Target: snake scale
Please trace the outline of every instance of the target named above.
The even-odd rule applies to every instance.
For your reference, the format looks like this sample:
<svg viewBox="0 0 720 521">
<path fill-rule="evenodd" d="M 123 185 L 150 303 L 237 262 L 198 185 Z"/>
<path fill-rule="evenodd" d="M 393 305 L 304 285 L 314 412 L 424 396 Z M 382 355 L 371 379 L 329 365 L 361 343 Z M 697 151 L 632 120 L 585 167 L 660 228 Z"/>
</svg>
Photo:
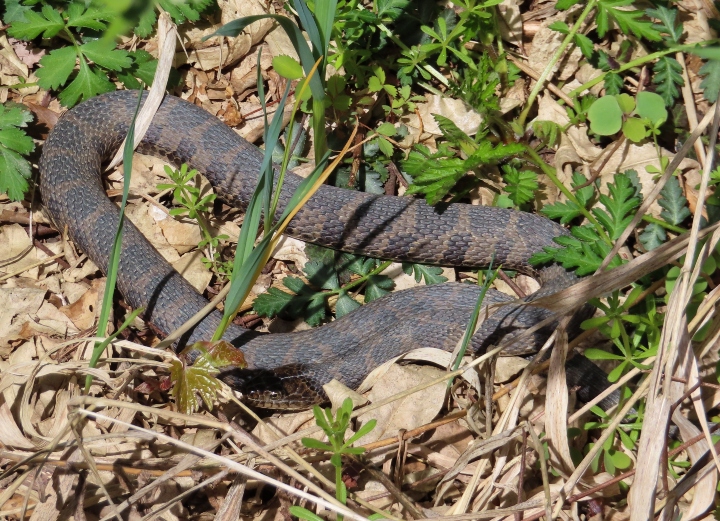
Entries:
<svg viewBox="0 0 720 521">
<path fill-rule="evenodd" d="M 219 377 L 244 394 L 249 403 L 261 407 L 295 409 L 325 400 L 322 385 L 334 378 L 355 389 L 373 368 L 418 346 L 452 350 L 463 334 L 480 290 L 476 285 L 449 283 L 400 291 L 373 302 L 336 321 L 308 331 L 285 334 L 263 334 L 231 324 L 224 337 L 243 351 L 249 368 L 225 370 Z M 331 248 L 385 259 L 470 268 L 487 266 L 489 262 L 536 277 L 542 288 L 528 299 L 550 294 L 571 285 L 577 278 L 556 264 L 535 270 L 527 261 L 532 254 L 553 243 L 552 238 L 568 233 L 564 228 L 543 217 L 515 210 L 451 203 L 440 210 L 410 197 L 379 196 L 324 185 L 297 214 L 286 232 L 295 238 Z M 137 91 L 119 91 L 92 98 L 64 114 L 47 138 L 40 162 L 42 198 L 59 231 L 67 227 L 71 238 L 105 272 L 119 217 L 118 207 L 105 195 L 100 168 L 123 141 L 137 103 Z M 244 209 L 252 195 L 263 154 L 211 114 L 181 99 L 166 96 L 138 151 L 167 159 L 173 165 L 185 163 L 204 174 L 225 203 Z M 145 307 L 145 318 L 166 335 L 184 323 L 208 302 L 175 271 L 132 224 L 125 224 L 117 286 L 132 307 Z M 472 340 L 473 352 L 480 352 L 503 337 L 542 320 L 549 312 L 540 308 L 516 305 L 503 307 L 483 324 Z M 220 319 L 219 311 L 209 315 L 182 339 L 181 345 L 211 337 Z M 603 380 L 598 368 L 587 362 L 570 369 L 568 381 Z M 505 354 L 525 354 L 536 351 L 548 331 L 541 331 L 529 342 L 512 346 Z M 301 178 L 289 173 L 282 189 L 280 207 L 286 204 Z M 513 300 L 493 291 L 486 298 L 487 304 Z"/>
</svg>

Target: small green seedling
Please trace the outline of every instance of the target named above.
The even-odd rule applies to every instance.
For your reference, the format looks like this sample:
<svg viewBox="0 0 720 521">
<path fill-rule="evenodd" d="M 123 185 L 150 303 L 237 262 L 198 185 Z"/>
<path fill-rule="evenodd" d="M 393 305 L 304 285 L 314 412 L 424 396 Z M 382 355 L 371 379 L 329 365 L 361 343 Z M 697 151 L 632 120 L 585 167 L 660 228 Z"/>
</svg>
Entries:
<svg viewBox="0 0 720 521">
<path fill-rule="evenodd" d="M 364 452 L 366 448 L 350 446 L 355 442 L 370 432 L 376 426 L 376 420 L 372 419 L 365 424 L 352 436 L 346 442 L 345 433 L 349 426 L 353 407 L 351 399 L 346 398 L 334 417 L 329 407 L 324 410 L 317 406 L 313 407 L 316 423 L 325 433 L 328 438 L 329 443 L 325 443 L 313 438 L 302 438 L 302 444 L 309 448 L 331 453 L 330 461 L 335 469 L 336 497 L 341 503 L 346 504 L 347 496 L 347 490 L 342 477 L 342 455 L 358 455 Z M 321 518 L 312 512 L 302 507 L 292 506 L 289 513 L 307 521 L 317 521 Z M 337 520 L 342 521 L 343 515 L 337 514 Z"/>
<path fill-rule="evenodd" d="M 212 193 L 203 194 L 197 170 L 189 170 L 187 165 L 183 164 L 179 170 L 174 170 L 165 165 L 165 172 L 170 178 L 172 182 L 159 184 L 157 189 L 162 190 L 169 189 L 173 191 L 173 197 L 178 207 L 169 210 L 170 215 L 174 217 L 186 217 L 197 221 L 200 227 L 203 239 L 198 246 L 200 250 L 208 246 L 209 253 L 207 257 L 202 257 L 202 263 L 209 269 L 213 269 L 219 273 L 229 277 L 232 271 L 232 262 L 222 262 L 219 250 L 220 242 L 229 238 L 227 235 L 214 235 L 205 217 L 212 211 L 212 207 L 217 195 Z"/>
<path fill-rule="evenodd" d="M 645 139 L 659 134 L 659 128 L 669 117 L 662 97 L 652 92 L 643 91 L 639 93 L 635 99 L 627 94 L 611 95 L 601 97 L 592 104 L 588 112 L 591 130 L 595 133 L 602 136 L 609 136 L 614 135 L 621 131 L 628 140 L 637 143 Z"/>
</svg>

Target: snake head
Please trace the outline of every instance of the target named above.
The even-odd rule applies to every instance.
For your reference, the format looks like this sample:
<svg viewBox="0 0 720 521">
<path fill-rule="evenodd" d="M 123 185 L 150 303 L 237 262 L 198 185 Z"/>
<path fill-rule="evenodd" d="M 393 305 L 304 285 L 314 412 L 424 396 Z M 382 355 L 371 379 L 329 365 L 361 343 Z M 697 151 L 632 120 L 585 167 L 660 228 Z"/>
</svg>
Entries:
<svg viewBox="0 0 720 521">
<path fill-rule="evenodd" d="M 309 377 L 304 364 L 292 364 L 273 369 L 250 369 L 230 368 L 221 370 L 217 377 L 236 391 L 241 392 L 243 401 L 249 405 L 258 408 L 282 410 L 304 410 L 316 404 L 320 404 L 328 400 L 320 383 Z"/>
</svg>

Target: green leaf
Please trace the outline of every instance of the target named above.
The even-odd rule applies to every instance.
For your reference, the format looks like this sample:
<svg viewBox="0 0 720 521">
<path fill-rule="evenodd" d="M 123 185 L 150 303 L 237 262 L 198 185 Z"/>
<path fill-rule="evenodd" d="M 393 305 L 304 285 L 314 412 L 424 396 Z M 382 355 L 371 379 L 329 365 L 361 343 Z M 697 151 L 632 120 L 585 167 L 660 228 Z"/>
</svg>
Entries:
<svg viewBox="0 0 720 521">
<path fill-rule="evenodd" d="M 28 154 L 33 151 L 35 147 L 32 139 L 23 131 L 17 128 L 7 128 L 3 129 L 0 129 L 0 145 L 24 155 Z"/>
<path fill-rule="evenodd" d="M 632 213 L 640 205 L 640 198 L 635 196 L 637 190 L 627 175 L 623 174 L 617 174 L 614 179 L 615 183 L 608 183 L 609 196 L 601 194 L 599 198 L 600 203 L 607 209 L 593 208 L 592 212 L 607 231 L 612 240 L 616 240 L 622 233 L 633 217 Z"/>
<path fill-rule="evenodd" d="M 140 81 L 147 85 L 152 85 L 157 67 L 157 60 L 152 57 L 149 53 L 143 50 L 136 50 L 128 53 L 128 55 L 133 62 L 131 66 L 116 74 L 117 78 L 129 89 L 134 90 L 138 90 L 142 88 Z M 177 86 L 180 82 L 180 76 L 175 69 L 171 69 L 170 76 L 168 82 L 168 87 Z"/>
<path fill-rule="evenodd" d="M 571 200 L 566 202 L 559 202 L 543 207 L 541 213 L 552 219 L 560 219 L 560 223 L 567 224 L 572 220 L 582 215 L 581 208 Z M 576 198 L 580 204 L 584 207 L 590 202 L 595 192 L 594 186 L 592 184 L 575 191 Z M 579 186 L 585 184 L 588 180 L 581 174 L 575 171 L 572 176 L 572 181 L 571 185 L 574 189 Z"/>
<path fill-rule="evenodd" d="M 127 51 L 115 49 L 115 46 L 112 41 L 107 41 L 100 39 L 83 44 L 80 48 L 81 52 L 89 59 L 98 65 L 114 71 L 120 71 L 132 65 L 132 60 L 129 56 Z"/>
<path fill-rule="evenodd" d="M 624 114 L 628 114 L 632 113 L 635 108 L 635 99 L 631 96 L 627 94 L 623 93 L 624 94 L 614 95 L 621 109 Z"/>
<path fill-rule="evenodd" d="M 536 192 L 539 186 L 537 181 L 538 177 L 535 172 L 526 170 L 521 172 L 509 165 L 503 165 L 504 179 L 507 184 L 505 190 L 514 204 L 520 206 L 533 200 Z"/>
<path fill-rule="evenodd" d="M 364 436 L 370 432 L 374 429 L 377 423 L 376 419 L 372 419 L 362 425 L 358 430 L 351 438 L 347 440 L 346 444 L 350 445 Z M 359 453 L 365 452 L 365 449 L 361 447 L 359 448 L 363 451 Z"/>
<path fill-rule="evenodd" d="M 582 353 L 591 360 L 622 360 L 624 359 L 621 355 L 614 354 L 604 350 L 596 348 L 588 348 Z"/>
<path fill-rule="evenodd" d="M 29 122 L 33 120 L 32 114 L 21 106 L 8 103 L 4 105 L 0 105 L 0 129 L 12 127 L 26 127 Z"/>
<path fill-rule="evenodd" d="M 720 91 L 720 59 L 713 59 L 715 60 L 710 60 L 701 67 L 698 74 L 704 77 L 700 85 L 703 90 L 703 95 L 705 99 L 714 103 L 717 99 Z"/>
<path fill-rule="evenodd" d="M 668 237 L 663 227 L 656 223 L 649 223 L 645 228 L 645 230 L 638 236 L 641 242 L 646 251 L 650 251 L 662 245 Z"/>
<path fill-rule="evenodd" d="M 25 127 L 32 118 L 32 114 L 21 106 L 7 104 L 0 106 L 0 193 L 6 193 L 10 199 L 15 201 L 22 200 L 28 188 L 28 180 L 31 175 L 30 163 L 19 154 L 28 154 L 34 150 L 34 141 L 17 127 Z"/>
<path fill-rule="evenodd" d="M 562 247 L 546 247 L 540 252 L 533 255 L 530 259 L 530 263 L 537 264 L 557 261 L 567 269 L 575 269 L 579 277 L 595 272 L 610 250 L 610 245 L 601 239 L 593 226 L 584 225 L 571 228 L 572 237 L 557 237 L 554 241 Z M 598 221 L 607 231 L 611 238 L 616 239 L 622 232 L 632 218 L 632 213 L 640 203 L 636 186 L 632 182 L 632 170 L 615 176 L 615 182 L 608 184 L 609 196 L 600 195 L 599 201 L 606 209 L 594 208 L 592 212 Z M 558 208 L 564 209 L 567 215 L 571 215 L 572 206 L 567 205 L 563 207 L 555 204 L 552 213 L 559 213 Z M 618 265 L 623 261 L 616 255 L 610 263 L 611 268 Z M 574 176 L 574 181 L 580 181 L 582 176 Z M 583 199 L 587 199 L 587 194 L 583 194 Z"/>
<path fill-rule="evenodd" d="M 382 20 L 389 21 L 393 21 L 399 17 L 410 3 L 410 0 L 377 0 L 377 9 L 378 17 Z"/>
<path fill-rule="evenodd" d="M 75 78 L 58 96 L 61 103 L 65 106 L 70 107 L 76 104 L 80 98 L 84 99 L 88 99 L 104 92 L 110 92 L 115 90 L 115 85 L 108 80 L 106 75 L 99 71 L 93 72 L 85 62 L 81 60 L 79 72 Z"/>
<path fill-rule="evenodd" d="M 643 91 L 637 94 L 637 104 L 636 113 L 640 116 L 647 119 L 656 126 L 659 126 L 667 120 L 668 114 L 662 97 L 654 93 L 646 91 Z"/>
<path fill-rule="evenodd" d="M 676 59 L 668 56 L 663 56 L 658 59 L 653 68 L 653 83 L 657 85 L 657 92 L 662 96 L 665 106 L 669 107 L 673 106 L 680 93 L 679 87 L 684 86 L 684 80 L 682 74 L 682 67 Z M 639 94 L 647 93 L 644 91 Z"/>
<path fill-rule="evenodd" d="M 623 470 L 629 468 L 632 464 L 632 459 L 623 452 L 618 450 L 613 449 L 607 452 L 610 456 L 614 465 L 618 469 Z"/>
<path fill-rule="evenodd" d="M 644 38 L 650 41 L 661 41 L 661 36 L 659 32 L 650 21 L 641 20 L 644 14 L 643 11 L 635 10 L 626 11 L 618 8 L 633 4 L 633 0 L 600 0 L 597 7 L 598 11 L 596 19 L 598 34 L 602 39 L 609 29 L 610 20 L 614 20 L 617 25 L 625 35 L 633 34 L 639 38 Z"/>
<path fill-rule="evenodd" d="M 684 195 L 677 178 L 673 176 L 668 179 L 660 194 L 660 198 L 657 203 L 663 208 L 659 216 L 666 222 L 673 225 L 679 225 L 692 214 L 687 207 L 688 202 Z"/>
<path fill-rule="evenodd" d="M 302 65 L 295 59 L 286 55 L 274 56 L 272 62 L 273 67 L 278 74 L 283 77 L 292 80 L 300 79 L 303 75 Z"/>
<path fill-rule="evenodd" d="M 290 514 L 297 517 L 302 520 L 307 521 L 325 521 L 323 518 L 303 507 L 293 505 L 288 508 Z"/>
<path fill-rule="evenodd" d="M 16 201 L 22 200 L 28 188 L 28 184 L 27 180 L 31 175 L 30 163 L 15 152 L 5 147 L 0 145 L 0 193 L 6 193 L 11 200 Z"/>
<path fill-rule="evenodd" d="M 91 6 L 86 9 L 81 3 L 71 3 L 67 11 L 68 17 L 68 21 L 67 25 L 70 27 L 87 28 L 98 31 L 102 31 L 106 29 L 106 25 L 102 20 L 110 20 L 115 13 L 100 10 L 95 6 Z"/>
<path fill-rule="evenodd" d="M 556 248 L 544 247 L 544 254 L 536 254 L 532 256 L 530 262 L 535 264 L 539 259 L 548 258 L 545 262 L 552 261 L 560 263 L 565 269 L 574 269 L 579 276 L 588 275 L 596 271 L 604 259 L 605 254 L 610 252 L 608 248 L 606 252 L 603 244 L 599 239 L 593 243 L 582 242 L 573 238 L 564 237 L 556 239 L 559 244 L 566 248 Z"/>
<path fill-rule="evenodd" d="M 413 183 L 408 189 L 407 194 L 424 194 L 428 203 L 432 205 L 440 201 L 456 183 L 467 172 L 466 161 L 453 156 L 452 152 L 445 146 L 440 146 L 437 152 L 431 153 L 425 145 L 416 145 L 402 164 L 403 169 L 413 177 Z"/>
<path fill-rule="evenodd" d="M 557 10 L 564 11 L 577 4 L 581 0 L 558 0 L 555 7 Z"/>
<path fill-rule="evenodd" d="M 591 39 L 584 35 L 579 33 L 574 36 L 575 45 L 576 44 L 586 59 L 591 59 L 593 55 L 594 49 L 594 44 Z"/>
<path fill-rule="evenodd" d="M 600 98 L 593 103 L 588 111 L 588 117 L 591 123 L 590 127 L 593 132 L 602 136 L 608 136 L 613 135 L 620 131 L 622 126 L 622 111 L 615 96 L 605 96 Z"/>
<path fill-rule="evenodd" d="M 338 297 L 335 308 L 336 310 L 336 317 L 339 318 L 359 308 L 361 304 L 351 297 L 350 297 L 346 291 L 341 291 Z"/>
<path fill-rule="evenodd" d="M 388 122 L 384 122 L 375 130 L 381 135 L 389 137 L 395 135 L 397 131 L 395 127 L 392 123 Z"/>
<path fill-rule="evenodd" d="M 561 128 L 559 124 L 551 121 L 535 120 L 532 124 L 533 131 L 535 135 L 546 143 L 549 147 L 553 147 L 558 143 L 561 133 Z"/>
<path fill-rule="evenodd" d="M 612 72 L 608 72 L 605 77 L 604 82 L 605 87 L 606 95 L 616 95 L 620 93 L 623 87 L 623 78 L 619 74 Z"/>
<path fill-rule="evenodd" d="M 5 11 L 3 19 L 6 24 L 8 24 L 12 27 L 18 22 L 26 22 L 27 20 L 26 13 L 31 11 L 31 7 L 22 4 L 20 0 L 5 0 Z"/>
<path fill-rule="evenodd" d="M 639 118 L 631 117 L 624 121 L 622 127 L 623 135 L 629 140 L 636 143 L 643 141 L 646 137 L 647 131 L 645 124 Z"/>
<path fill-rule="evenodd" d="M 25 22 L 15 22 L 12 26 L 8 28 L 8 34 L 15 38 L 26 40 L 30 40 L 35 38 L 42 34 L 43 38 L 51 38 L 57 35 L 65 26 L 62 16 L 49 5 L 45 5 L 42 10 L 42 14 L 29 10 L 24 12 Z"/>
<path fill-rule="evenodd" d="M 300 440 L 305 447 L 312 449 L 326 451 L 331 452 L 333 451 L 333 447 L 317 439 L 304 437 Z"/>
<path fill-rule="evenodd" d="M 302 318 L 311 326 L 318 326 L 327 319 L 327 315 L 325 299 L 325 294 L 317 292 L 307 285 L 300 279 L 293 277 L 287 277 L 282 281 L 286 287 L 297 294 L 295 295 L 286 293 L 277 288 L 269 288 L 266 293 L 258 296 L 253 303 L 253 308 L 259 315 L 272 317 L 277 315 L 289 319 Z"/>
<path fill-rule="evenodd" d="M 213 0 L 187 0 L 180 2 L 173 0 L 159 0 L 159 3 L 163 10 L 167 11 L 170 15 L 175 23 L 179 25 L 185 22 L 186 20 L 195 21 L 199 20 L 201 13 L 213 4 Z"/>
<path fill-rule="evenodd" d="M 549 25 L 548 28 L 555 31 L 559 32 L 562 34 L 567 34 L 571 31 L 570 30 L 569 26 L 563 21 L 556 21 Z"/>
<path fill-rule="evenodd" d="M 368 91 L 371 92 L 378 92 L 382 90 L 383 86 L 383 84 L 380 79 L 376 76 L 371 76 L 368 82 Z"/>
<path fill-rule="evenodd" d="M 366 280 L 365 297 L 365 303 L 368 303 L 374 300 L 376 300 L 388 294 L 395 286 L 394 282 L 388 277 L 384 275 L 372 275 Z"/>
<path fill-rule="evenodd" d="M 41 68 L 37 70 L 38 84 L 43 88 L 49 90 L 55 90 L 66 83 L 76 64 L 77 55 L 73 46 L 67 46 L 52 51 L 40 60 Z"/>
<path fill-rule="evenodd" d="M 425 280 L 425 284 L 428 285 L 436 284 L 446 282 L 448 279 L 442 275 L 443 271 L 441 267 L 410 263 L 402 263 L 402 270 L 408 275 L 414 275 L 415 281 L 419 283 L 423 279 Z"/>
<path fill-rule="evenodd" d="M 381 152 L 389 157 L 393 155 L 393 145 L 386 139 L 381 137 L 377 139 L 377 143 Z"/>
<path fill-rule="evenodd" d="M 720 46 L 714 45 L 713 46 L 701 47 L 696 47 L 687 49 L 687 51 L 702 58 L 710 60 L 720 60 Z"/>
<path fill-rule="evenodd" d="M 332 262 L 325 262 L 317 260 L 309 260 L 303 269 L 312 285 L 329 290 L 336 290 L 340 288 L 340 282 L 334 266 Z"/>
<path fill-rule="evenodd" d="M 443 135 L 452 145 L 460 148 L 465 154 L 470 155 L 476 151 L 477 145 L 474 140 L 458 127 L 453 121 L 446 117 L 439 114 L 432 114 L 432 115 Z"/>
<path fill-rule="evenodd" d="M 676 20 L 677 10 L 673 9 L 669 9 L 661 5 L 656 8 L 645 9 L 647 16 L 660 20 L 661 24 L 652 25 L 656 30 L 668 34 L 670 39 L 674 43 L 679 43 L 682 36 L 683 30 L 682 24 L 676 24 Z"/>
</svg>

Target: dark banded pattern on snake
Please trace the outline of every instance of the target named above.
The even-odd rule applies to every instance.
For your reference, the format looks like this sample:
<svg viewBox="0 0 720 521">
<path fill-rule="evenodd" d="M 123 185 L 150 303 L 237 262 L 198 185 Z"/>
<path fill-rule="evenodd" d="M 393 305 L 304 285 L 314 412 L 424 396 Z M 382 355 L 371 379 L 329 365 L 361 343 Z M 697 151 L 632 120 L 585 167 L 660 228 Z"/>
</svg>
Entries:
<svg viewBox="0 0 720 521">
<path fill-rule="evenodd" d="M 354 389 L 375 366 L 417 347 L 453 348 L 463 333 L 479 292 L 475 285 L 445 284 L 397 292 L 363 307 L 340 320 L 312 330 L 289 334 L 262 334 L 232 325 L 224 336 L 244 352 L 250 371 L 228 371 L 222 378 L 245 393 L 251 404 L 281 408 L 298 408 L 323 399 L 322 385 L 335 378 Z M 494 256 L 493 264 L 535 276 L 542 288 L 529 298 L 550 294 L 572 284 L 576 277 L 555 264 L 536 271 L 527 261 L 532 254 L 553 243 L 552 238 L 567 233 L 564 228 L 543 217 L 519 211 L 454 203 L 439 210 L 413 198 L 372 195 L 323 185 L 294 219 L 286 233 L 302 240 L 340 250 L 387 259 L 469 268 L 486 266 Z M 46 141 L 40 163 L 42 197 L 59 230 L 67 226 L 71 238 L 104 272 L 118 221 L 118 207 L 107 198 L 101 178 L 101 166 L 123 141 L 137 101 L 137 92 L 121 91 L 98 96 L 72 109 L 61 118 Z M 244 210 L 253 191 L 263 154 L 206 111 L 178 98 L 167 95 L 138 151 L 165 158 L 175 165 L 185 163 L 206 175 L 222 200 Z M 207 303 L 162 257 L 132 224 L 127 224 L 124 232 L 118 286 L 129 305 L 146 308 L 145 318 L 165 334 L 177 328 Z M 486 321 L 473 339 L 472 346 L 476 353 L 505 334 L 538 322 L 548 313 L 538 308 L 506 306 Z M 211 337 L 221 316 L 215 311 L 183 339 L 183 344 Z M 508 354 L 532 353 L 548 332 L 540 332 L 533 342 L 513 347 Z M 292 173 L 286 178 L 280 205 L 285 205 L 300 179 Z M 508 301 L 509 297 L 493 291 L 488 297 L 488 303 Z"/>
</svg>

